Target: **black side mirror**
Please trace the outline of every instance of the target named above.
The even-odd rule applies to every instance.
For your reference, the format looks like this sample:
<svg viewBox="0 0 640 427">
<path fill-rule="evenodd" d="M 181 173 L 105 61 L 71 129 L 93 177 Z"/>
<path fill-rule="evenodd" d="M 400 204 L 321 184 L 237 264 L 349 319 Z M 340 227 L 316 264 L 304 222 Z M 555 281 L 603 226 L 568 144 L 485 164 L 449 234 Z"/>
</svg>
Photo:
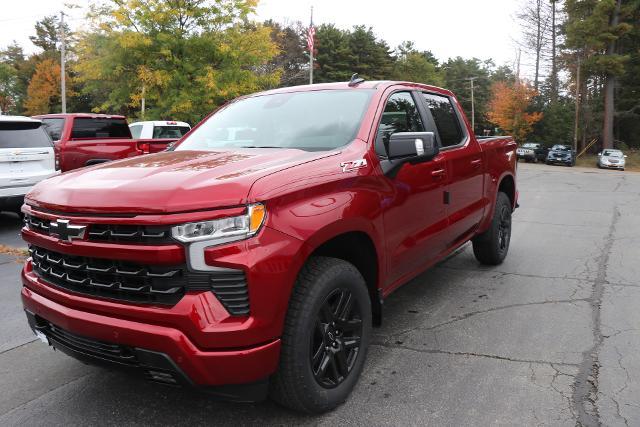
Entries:
<svg viewBox="0 0 640 427">
<path fill-rule="evenodd" d="M 435 140 L 435 134 L 432 132 L 398 132 L 390 135 L 388 145 L 388 159 L 381 162 L 383 172 L 388 176 L 393 177 L 404 163 L 411 163 L 413 164 L 433 159 L 439 152 L 439 148 Z"/>
</svg>

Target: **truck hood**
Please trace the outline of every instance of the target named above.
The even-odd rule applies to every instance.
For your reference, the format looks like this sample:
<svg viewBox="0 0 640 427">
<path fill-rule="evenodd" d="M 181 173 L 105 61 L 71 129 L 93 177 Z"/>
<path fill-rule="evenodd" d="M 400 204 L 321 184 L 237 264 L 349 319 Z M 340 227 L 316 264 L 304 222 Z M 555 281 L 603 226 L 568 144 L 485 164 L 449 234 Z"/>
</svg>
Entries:
<svg viewBox="0 0 640 427">
<path fill-rule="evenodd" d="M 94 166 L 63 174 L 42 182 L 34 187 L 26 197 L 27 204 L 55 211 L 74 213 L 159 213 L 182 212 L 240 205 L 246 203 L 249 191 L 256 180 L 270 174 L 298 165 L 332 155 L 331 152 L 309 152 L 293 149 L 242 149 L 238 150 L 212 152 L 192 151 L 163 152 Z"/>
</svg>

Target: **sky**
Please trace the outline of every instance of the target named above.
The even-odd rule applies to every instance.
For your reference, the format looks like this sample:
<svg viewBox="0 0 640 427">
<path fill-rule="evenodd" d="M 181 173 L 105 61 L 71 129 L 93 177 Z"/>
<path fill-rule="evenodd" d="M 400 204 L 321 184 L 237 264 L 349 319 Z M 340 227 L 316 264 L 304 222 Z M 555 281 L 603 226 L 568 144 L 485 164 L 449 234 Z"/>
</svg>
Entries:
<svg viewBox="0 0 640 427">
<path fill-rule="evenodd" d="M 418 49 L 432 51 L 438 59 L 445 60 L 451 57 L 461 56 L 465 58 L 477 57 L 482 59 L 493 58 L 497 65 L 514 65 L 517 51 L 515 40 L 519 38 L 518 26 L 513 17 L 523 0 L 397 0 L 391 1 L 355 0 L 260 0 L 254 19 L 261 21 L 271 19 L 281 22 L 301 21 L 305 24 L 309 22 L 311 5 L 314 6 L 314 24 L 332 23 L 341 28 L 349 28 L 355 25 L 372 26 L 377 36 L 387 41 L 392 48 L 406 40 L 412 40 Z M 29 53 L 36 50 L 27 37 L 34 32 L 33 27 L 36 21 L 47 15 L 59 13 L 70 0 L 0 0 L 4 12 L 0 17 L 0 49 L 16 39 Z M 74 0 L 75 4 L 82 5 L 77 9 L 67 10 L 69 23 L 72 29 L 81 28 L 88 1 Z M 522 68 L 526 74 L 527 65 L 524 57 Z"/>
</svg>

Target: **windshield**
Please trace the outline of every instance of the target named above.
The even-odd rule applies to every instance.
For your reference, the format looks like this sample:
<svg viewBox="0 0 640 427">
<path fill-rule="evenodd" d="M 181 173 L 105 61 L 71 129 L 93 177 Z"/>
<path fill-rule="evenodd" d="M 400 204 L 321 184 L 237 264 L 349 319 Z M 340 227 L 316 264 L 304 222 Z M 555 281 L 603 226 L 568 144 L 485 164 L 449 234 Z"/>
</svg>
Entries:
<svg viewBox="0 0 640 427">
<path fill-rule="evenodd" d="M 622 152 L 616 151 L 605 151 L 603 154 L 603 156 L 614 157 L 622 157 Z"/>
<path fill-rule="evenodd" d="M 554 145 L 552 148 L 553 151 L 570 151 L 570 149 L 568 146 L 560 145 Z"/>
<path fill-rule="evenodd" d="M 290 148 L 311 151 L 326 151 L 346 145 L 354 139 L 371 96 L 372 90 L 319 90 L 258 96 L 240 100 L 231 104 L 212 116 L 191 133 L 175 150 L 211 150 L 229 148 Z"/>
</svg>

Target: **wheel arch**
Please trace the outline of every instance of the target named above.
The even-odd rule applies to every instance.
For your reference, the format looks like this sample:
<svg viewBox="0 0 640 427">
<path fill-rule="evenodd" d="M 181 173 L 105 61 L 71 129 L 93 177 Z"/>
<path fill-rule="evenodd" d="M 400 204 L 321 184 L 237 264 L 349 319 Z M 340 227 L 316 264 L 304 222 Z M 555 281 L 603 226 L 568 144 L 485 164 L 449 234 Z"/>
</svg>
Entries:
<svg viewBox="0 0 640 427">
<path fill-rule="evenodd" d="M 363 277 L 366 283 L 371 303 L 373 317 L 371 322 L 378 327 L 381 323 L 382 313 L 382 304 L 381 295 L 379 291 L 380 271 L 381 262 L 380 264 L 379 253 L 373 239 L 368 233 L 362 230 L 354 230 L 336 234 L 322 241 L 318 241 L 311 250 L 307 258 L 314 256 L 321 256 L 337 258 L 350 263 L 356 267 Z"/>
</svg>

